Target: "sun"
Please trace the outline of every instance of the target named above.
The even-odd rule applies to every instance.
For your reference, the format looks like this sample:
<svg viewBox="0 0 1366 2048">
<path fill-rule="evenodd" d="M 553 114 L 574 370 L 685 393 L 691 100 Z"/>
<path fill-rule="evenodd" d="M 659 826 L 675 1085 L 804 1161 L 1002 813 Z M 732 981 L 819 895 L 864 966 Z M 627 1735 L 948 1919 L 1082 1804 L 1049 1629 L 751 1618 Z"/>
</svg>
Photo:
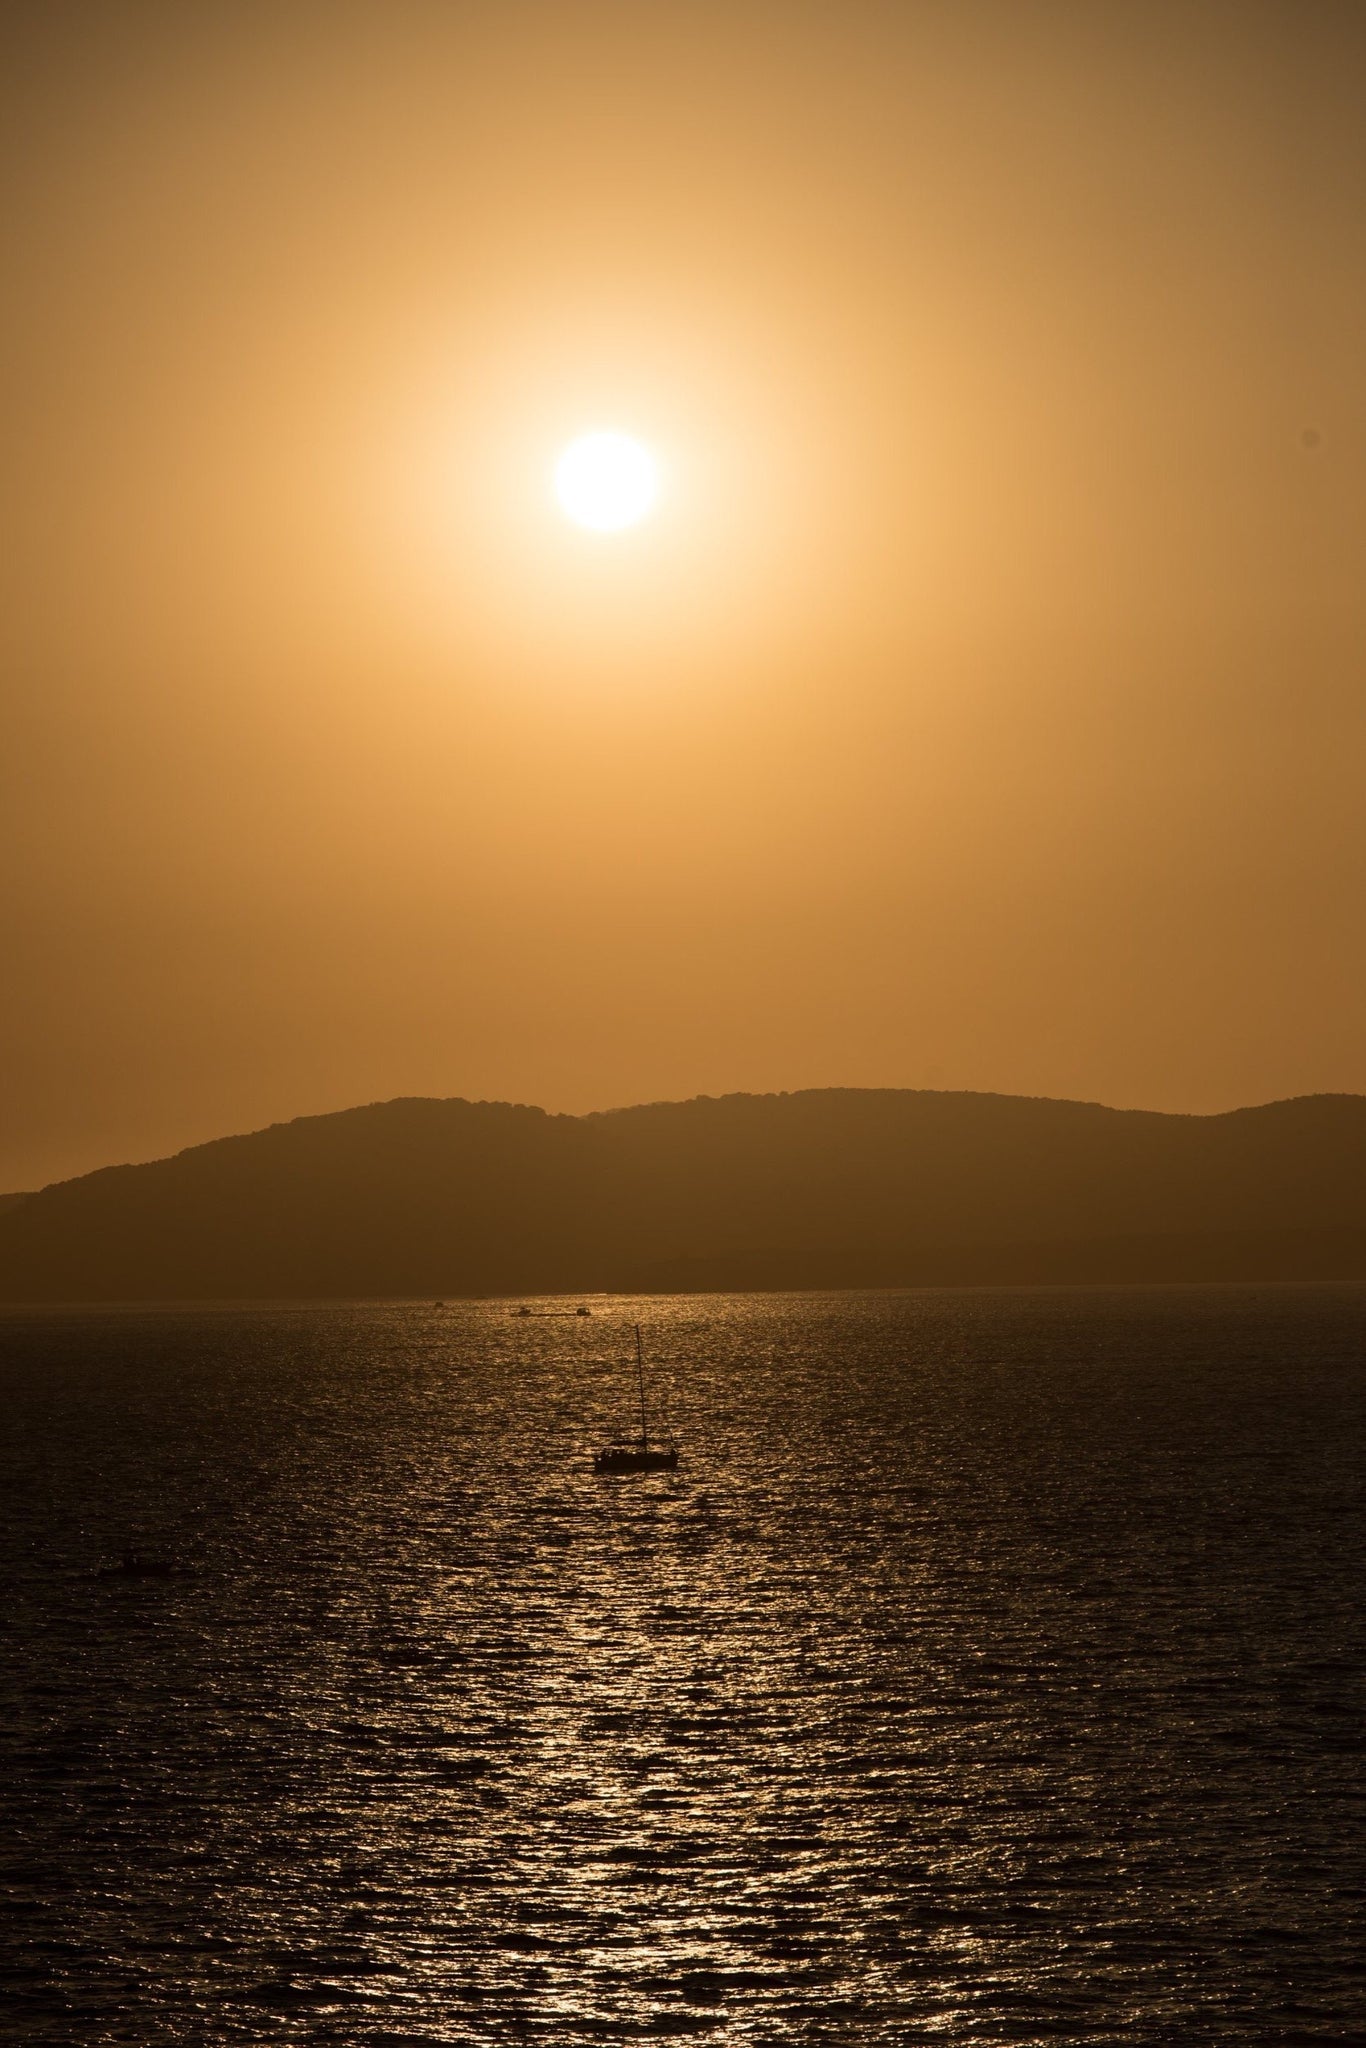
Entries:
<svg viewBox="0 0 1366 2048">
<path fill-rule="evenodd" d="M 640 522 L 657 501 L 660 483 L 658 463 L 649 449 L 637 439 L 616 431 L 595 431 L 578 437 L 562 451 L 554 472 L 555 493 L 562 510 L 576 525 L 600 532 L 616 532 Z"/>
</svg>

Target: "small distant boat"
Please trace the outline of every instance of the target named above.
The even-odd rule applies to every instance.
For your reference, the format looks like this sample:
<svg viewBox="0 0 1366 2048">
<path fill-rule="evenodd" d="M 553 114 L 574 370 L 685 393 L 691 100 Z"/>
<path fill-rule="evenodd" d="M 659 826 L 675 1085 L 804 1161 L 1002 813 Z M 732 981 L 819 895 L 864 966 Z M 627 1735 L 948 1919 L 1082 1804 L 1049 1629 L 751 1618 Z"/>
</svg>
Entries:
<svg viewBox="0 0 1366 2048">
<path fill-rule="evenodd" d="M 174 1575 L 175 1567 L 169 1559 L 148 1556 L 135 1550 L 125 1550 L 120 1561 L 116 1564 L 101 1566 L 98 1575 L 101 1579 L 123 1578 L 165 1578 Z"/>
<path fill-rule="evenodd" d="M 652 1447 L 649 1439 L 642 1343 L 640 1324 L 635 1324 L 635 1337 L 640 1409 L 640 1437 L 637 1443 L 617 1443 L 599 1450 L 594 1457 L 594 1471 L 600 1475 L 614 1475 L 676 1469 L 678 1462 L 678 1450 L 672 1442 L 667 1449 Z"/>
</svg>

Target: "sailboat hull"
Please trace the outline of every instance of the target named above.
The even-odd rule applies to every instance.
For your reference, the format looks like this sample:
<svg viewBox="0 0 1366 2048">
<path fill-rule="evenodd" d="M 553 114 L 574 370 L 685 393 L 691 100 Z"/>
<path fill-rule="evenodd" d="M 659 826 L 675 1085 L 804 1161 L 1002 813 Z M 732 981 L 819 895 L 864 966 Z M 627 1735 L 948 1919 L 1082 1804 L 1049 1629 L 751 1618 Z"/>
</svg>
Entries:
<svg viewBox="0 0 1366 2048">
<path fill-rule="evenodd" d="M 599 1474 L 627 1474 L 676 1469 L 678 1462 L 677 1449 L 658 1450 L 622 1447 L 613 1447 L 596 1452 L 594 1459 L 594 1470 Z"/>
</svg>

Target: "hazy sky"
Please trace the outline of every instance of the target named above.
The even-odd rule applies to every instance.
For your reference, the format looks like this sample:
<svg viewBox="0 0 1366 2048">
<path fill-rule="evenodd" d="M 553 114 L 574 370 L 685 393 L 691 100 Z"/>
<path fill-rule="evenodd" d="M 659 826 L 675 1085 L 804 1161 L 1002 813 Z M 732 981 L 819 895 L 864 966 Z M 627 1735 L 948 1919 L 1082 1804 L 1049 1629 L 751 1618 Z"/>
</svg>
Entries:
<svg viewBox="0 0 1366 2048">
<path fill-rule="evenodd" d="M 38 0 L 3 10 L 4 418 L 0 1189 L 295 1115 L 403 1093 L 504 1097 L 575 1110 L 657 1097 L 837 1084 L 966 1087 L 1200 1111 L 1313 1090 L 1366 1090 L 1366 377 L 1366 12 L 1357 1 L 1003 0 L 674 1 L 73 6 Z M 665 464 L 661 509 L 629 534 L 585 536 L 558 517 L 548 478 L 563 443 L 599 424 L 640 435 Z"/>
</svg>

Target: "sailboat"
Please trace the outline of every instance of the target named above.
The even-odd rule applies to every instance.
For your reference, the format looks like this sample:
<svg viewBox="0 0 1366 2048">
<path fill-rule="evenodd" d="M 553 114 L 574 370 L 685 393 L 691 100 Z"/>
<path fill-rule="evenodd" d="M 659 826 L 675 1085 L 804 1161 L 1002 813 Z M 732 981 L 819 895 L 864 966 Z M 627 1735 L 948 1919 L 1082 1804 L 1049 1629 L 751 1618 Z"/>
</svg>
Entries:
<svg viewBox="0 0 1366 2048">
<path fill-rule="evenodd" d="M 635 1338 L 640 1410 L 640 1439 L 636 1444 L 616 1443 L 600 1450 L 594 1456 L 594 1470 L 601 1475 L 625 1474 L 674 1469 L 678 1462 L 678 1450 L 672 1443 L 667 1449 L 651 1447 L 649 1440 L 642 1344 L 640 1324 L 635 1324 Z"/>
</svg>

